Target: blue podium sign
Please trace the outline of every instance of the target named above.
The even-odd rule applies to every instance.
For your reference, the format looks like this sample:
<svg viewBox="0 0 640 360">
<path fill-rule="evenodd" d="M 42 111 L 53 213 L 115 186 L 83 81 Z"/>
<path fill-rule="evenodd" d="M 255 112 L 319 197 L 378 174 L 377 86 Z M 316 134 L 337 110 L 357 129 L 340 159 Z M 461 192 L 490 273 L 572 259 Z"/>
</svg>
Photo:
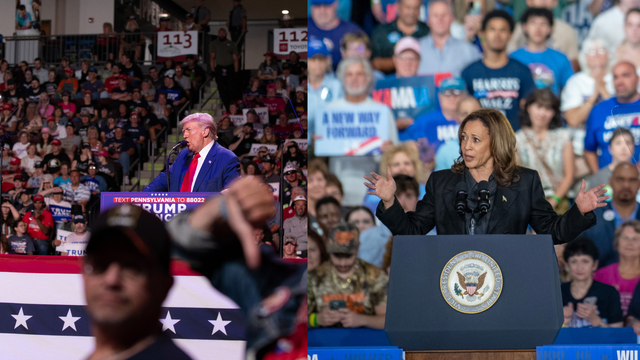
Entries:
<svg viewBox="0 0 640 360">
<path fill-rule="evenodd" d="M 388 347 L 308 347 L 308 360 L 320 360 L 353 359 L 373 359 L 396 360 L 404 360 L 403 350 L 393 346 Z"/>
<path fill-rule="evenodd" d="M 157 216 L 164 222 L 169 221 L 173 216 L 186 210 L 191 210 L 196 208 L 205 202 L 209 197 L 217 195 L 219 193 L 157 193 L 135 192 L 102 192 L 101 196 L 100 213 L 116 205 L 129 204 L 139 206 Z"/>
</svg>

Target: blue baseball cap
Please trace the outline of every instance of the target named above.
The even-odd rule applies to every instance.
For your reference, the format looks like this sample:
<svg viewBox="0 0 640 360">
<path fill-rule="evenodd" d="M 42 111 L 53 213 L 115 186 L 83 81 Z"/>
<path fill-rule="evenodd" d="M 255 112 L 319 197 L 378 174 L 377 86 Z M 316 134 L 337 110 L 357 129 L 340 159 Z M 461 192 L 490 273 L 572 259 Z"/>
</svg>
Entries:
<svg viewBox="0 0 640 360">
<path fill-rule="evenodd" d="M 82 215 L 75 215 L 73 219 L 73 223 L 85 223 L 86 221 L 85 217 Z"/>
<path fill-rule="evenodd" d="M 335 0 L 311 0 L 311 6 L 322 5 L 331 5 L 335 3 L 337 1 Z"/>
<path fill-rule="evenodd" d="M 330 51 L 324 42 L 320 39 L 314 38 L 310 38 L 309 42 L 308 43 L 308 57 L 310 58 L 316 55 L 322 55 L 327 57 L 331 55 Z"/>
<path fill-rule="evenodd" d="M 467 90 L 465 81 L 464 80 L 458 77 L 451 77 L 445 79 L 441 81 L 440 86 L 440 91 L 449 90 L 456 90 L 465 91 Z"/>
</svg>

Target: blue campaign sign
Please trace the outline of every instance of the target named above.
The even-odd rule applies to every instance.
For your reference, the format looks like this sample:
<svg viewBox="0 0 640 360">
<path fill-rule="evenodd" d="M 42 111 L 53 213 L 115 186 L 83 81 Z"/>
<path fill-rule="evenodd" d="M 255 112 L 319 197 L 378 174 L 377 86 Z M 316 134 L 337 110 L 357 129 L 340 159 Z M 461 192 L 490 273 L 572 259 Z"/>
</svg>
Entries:
<svg viewBox="0 0 640 360">
<path fill-rule="evenodd" d="M 380 80 L 376 82 L 376 88 L 373 92 L 372 96 L 374 100 L 390 107 L 393 111 L 396 119 L 401 118 L 410 118 L 414 119 L 423 114 L 431 111 L 435 109 L 436 100 L 435 95 L 435 78 L 432 74 L 425 76 L 418 76 L 406 78 L 391 78 Z"/>
<path fill-rule="evenodd" d="M 175 215 L 187 210 L 193 210 L 205 202 L 209 197 L 217 195 L 219 193 L 158 193 L 136 192 L 126 192 L 122 193 L 110 192 L 101 193 L 101 206 L 100 211 L 102 212 L 114 206 L 124 204 L 130 204 L 139 206 L 153 214 L 159 217 L 162 221 L 167 222 Z"/>
<path fill-rule="evenodd" d="M 56 221 L 61 221 L 65 220 L 70 221 L 72 220 L 71 213 L 71 207 L 57 206 L 50 202 L 49 206 L 49 210 L 52 214 L 53 220 Z"/>
<path fill-rule="evenodd" d="M 404 360 L 403 350 L 393 346 L 387 347 L 308 347 L 308 360 L 354 359 L 373 359 L 396 360 Z"/>
<path fill-rule="evenodd" d="M 566 346 L 560 346 L 553 345 L 549 346 L 541 346 L 536 348 L 536 356 L 537 360 L 598 360 L 602 359 L 611 360 L 635 360 L 639 359 L 638 354 L 640 351 L 640 345 L 596 345 Z"/>
<path fill-rule="evenodd" d="M 389 110 L 387 106 L 370 102 L 363 105 L 347 105 L 322 108 L 318 109 L 318 115 L 315 122 L 315 133 L 322 138 L 315 141 L 315 156 L 345 156 L 375 154 L 380 152 L 380 147 L 389 137 Z"/>
</svg>

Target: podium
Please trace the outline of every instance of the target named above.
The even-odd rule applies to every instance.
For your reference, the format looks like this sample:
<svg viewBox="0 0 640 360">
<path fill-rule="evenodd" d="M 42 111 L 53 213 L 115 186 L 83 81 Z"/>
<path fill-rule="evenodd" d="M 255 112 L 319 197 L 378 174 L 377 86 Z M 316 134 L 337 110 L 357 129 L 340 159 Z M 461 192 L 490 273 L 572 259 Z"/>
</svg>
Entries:
<svg viewBox="0 0 640 360">
<path fill-rule="evenodd" d="M 407 359 L 490 359 L 503 358 L 534 359 L 536 347 L 553 343 L 563 323 L 562 302 L 557 261 L 550 235 L 440 235 L 436 236 L 396 236 L 394 240 L 389 285 L 385 330 L 392 344 L 407 351 Z M 482 262 L 470 263 L 466 259 L 486 261 L 486 267 Z M 460 305 L 459 301 L 471 305 Z"/>
</svg>

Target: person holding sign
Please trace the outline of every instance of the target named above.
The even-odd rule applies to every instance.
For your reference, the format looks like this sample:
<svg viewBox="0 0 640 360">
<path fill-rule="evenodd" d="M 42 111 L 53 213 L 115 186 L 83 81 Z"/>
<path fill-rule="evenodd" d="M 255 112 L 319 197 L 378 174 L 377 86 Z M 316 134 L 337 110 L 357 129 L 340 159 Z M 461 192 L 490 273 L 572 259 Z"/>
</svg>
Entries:
<svg viewBox="0 0 640 360">
<path fill-rule="evenodd" d="M 73 219 L 74 227 L 75 228 L 74 233 L 68 235 L 65 242 L 58 240 L 54 240 L 54 245 L 56 245 L 58 250 L 62 256 L 84 256 L 86 247 L 90 237 L 91 237 L 91 233 L 87 231 L 86 220 L 83 215 L 75 215 Z"/>
<path fill-rule="evenodd" d="M 573 206 L 564 215 L 557 215 L 545 197 L 537 171 L 518 166 L 516 160 L 516 137 L 507 119 L 500 111 L 492 109 L 481 109 L 467 116 L 460 125 L 459 136 L 461 154 L 451 169 L 433 172 L 426 183 L 426 195 L 418 203 L 415 212 L 405 213 L 395 196 L 396 186 L 388 167 L 386 178 L 375 173 L 365 177 L 369 193 L 381 199 L 375 214 L 389 229 L 393 235 L 425 235 L 436 226 L 438 234 L 525 234 L 529 225 L 539 234 L 551 234 L 555 245 L 571 241 L 583 231 L 595 225 L 596 219 L 593 209 L 606 206 L 604 183 L 586 192 L 584 179 Z M 460 219 L 454 205 L 460 188 L 466 188 L 469 194 L 460 207 L 462 211 Z"/>
<path fill-rule="evenodd" d="M 180 123 L 183 127 L 183 136 L 188 144 L 188 149 L 183 149 L 169 169 L 171 178 L 169 189 L 167 183 L 167 172 L 162 172 L 142 191 L 147 192 L 219 192 L 230 185 L 240 174 L 239 160 L 231 151 L 224 148 L 217 142 L 217 128 L 211 115 L 203 113 L 194 113 L 183 119 Z"/>
</svg>

